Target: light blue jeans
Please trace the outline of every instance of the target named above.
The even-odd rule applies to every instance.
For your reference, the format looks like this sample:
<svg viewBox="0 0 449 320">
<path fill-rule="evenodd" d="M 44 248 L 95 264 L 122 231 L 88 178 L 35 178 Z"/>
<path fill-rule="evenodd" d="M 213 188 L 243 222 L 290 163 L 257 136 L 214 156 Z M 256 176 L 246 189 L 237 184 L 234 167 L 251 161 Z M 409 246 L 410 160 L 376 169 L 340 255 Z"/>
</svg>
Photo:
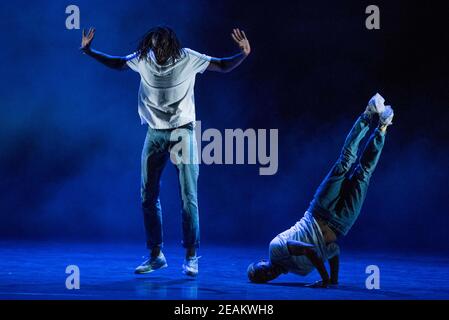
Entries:
<svg viewBox="0 0 449 320">
<path fill-rule="evenodd" d="M 162 173 L 167 161 L 170 161 L 170 152 L 182 139 L 183 147 L 188 151 L 189 157 L 189 161 L 175 164 L 177 170 L 182 206 L 182 216 L 183 238 L 182 244 L 186 248 L 198 248 L 200 240 L 198 205 L 197 196 L 197 184 L 199 173 L 199 167 L 197 159 L 197 147 L 195 134 L 192 123 L 179 128 L 163 130 L 149 128 L 146 137 L 142 153 L 141 196 L 145 230 L 147 241 L 147 248 L 163 247 L 162 212 L 159 194 L 160 194 L 160 182 Z M 179 131 L 181 128 L 182 134 L 173 134 L 175 130 Z M 182 151 L 177 154 L 182 157 Z"/>
<path fill-rule="evenodd" d="M 376 128 L 367 143 L 354 170 L 351 170 L 357 159 L 358 148 L 361 141 L 369 130 L 370 118 L 367 114 L 362 114 L 355 123 L 347 137 L 339 158 L 321 184 L 318 188 L 308 210 L 317 218 L 328 223 L 329 227 L 339 236 L 346 235 L 358 217 L 365 199 L 369 184 L 370 178 L 378 162 L 385 140 L 385 134 Z"/>
</svg>

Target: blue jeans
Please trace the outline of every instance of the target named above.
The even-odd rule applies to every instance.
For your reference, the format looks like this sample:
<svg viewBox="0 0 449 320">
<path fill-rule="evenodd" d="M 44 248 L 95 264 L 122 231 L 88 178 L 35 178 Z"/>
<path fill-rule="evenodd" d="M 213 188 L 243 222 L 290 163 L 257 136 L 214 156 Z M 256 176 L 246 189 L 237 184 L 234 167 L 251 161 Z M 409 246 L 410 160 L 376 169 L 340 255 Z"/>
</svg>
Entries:
<svg viewBox="0 0 449 320">
<path fill-rule="evenodd" d="M 173 147 L 181 141 L 179 135 L 172 134 L 177 130 L 182 129 L 182 139 L 185 149 L 189 151 L 190 157 L 190 162 L 182 162 L 175 164 L 177 170 L 182 206 L 182 216 L 183 238 L 182 244 L 186 248 L 199 248 L 199 220 L 197 194 L 197 184 L 199 172 L 199 167 L 197 159 L 197 150 L 196 139 L 192 124 L 175 129 L 162 130 L 149 128 L 145 141 L 142 154 L 141 196 L 144 221 L 147 243 L 147 248 L 163 247 L 162 214 L 160 199 L 160 182 L 162 173 L 167 161 L 170 161 L 170 152 Z"/>
<path fill-rule="evenodd" d="M 318 188 L 308 210 L 317 218 L 327 223 L 332 230 L 339 236 L 346 235 L 358 217 L 365 199 L 369 184 L 370 178 L 378 162 L 385 140 L 385 134 L 376 128 L 369 139 L 357 164 L 355 169 L 351 170 L 358 157 L 357 155 L 360 142 L 365 136 L 369 130 L 370 118 L 367 114 L 362 114 L 355 123 L 347 137 L 339 158 L 321 184 Z"/>
</svg>

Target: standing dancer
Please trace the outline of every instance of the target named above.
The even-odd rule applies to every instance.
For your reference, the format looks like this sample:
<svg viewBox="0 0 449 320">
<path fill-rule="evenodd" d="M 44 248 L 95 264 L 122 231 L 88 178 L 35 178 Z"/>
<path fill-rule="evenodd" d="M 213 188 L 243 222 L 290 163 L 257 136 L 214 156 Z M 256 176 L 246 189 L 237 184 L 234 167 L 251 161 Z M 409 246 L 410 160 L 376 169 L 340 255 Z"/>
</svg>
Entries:
<svg viewBox="0 0 449 320">
<path fill-rule="evenodd" d="M 135 53 L 125 56 L 111 56 L 92 49 L 91 44 L 94 38 L 95 29 L 91 29 L 86 33 L 83 29 L 81 51 L 112 69 L 123 70 L 129 68 L 139 73 L 141 78 L 139 93 L 138 111 L 143 124 L 148 124 L 148 131 L 142 153 L 142 175 L 141 192 L 143 213 L 147 242 L 147 247 L 150 251 L 149 258 L 134 270 L 138 274 L 149 273 L 161 268 L 167 267 L 166 259 L 161 250 L 163 246 L 161 205 L 159 200 L 161 174 L 169 158 L 170 149 L 179 142 L 179 135 L 172 133 L 179 128 L 183 133 L 182 137 L 183 150 L 190 154 L 192 161 L 176 163 L 182 204 L 183 247 L 187 250 L 182 273 L 195 277 L 198 273 L 198 259 L 196 252 L 200 242 L 199 220 L 197 194 L 197 182 L 199 171 L 196 139 L 193 131 L 195 119 L 194 84 L 197 73 L 202 73 L 206 70 L 226 73 L 234 69 L 250 54 L 251 48 L 244 32 L 234 28 L 231 36 L 240 48 L 240 53 L 227 58 L 214 58 L 186 48 L 182 48 L 174 31 L 166 26 L 158 26 L 146 32 Z"/>
<path fill-rule="evenodd" d="M 323 279 L 311 285 L 313 287 L 325 287 L 338 284 L 339 262 L 340 248 L 335 242 L 339 236 L 346 235 L 358 217 L 367 192 L 370 178 L 374 171 L 380 156 L 384 144 L 387 127 L 392 124 L 393 114 L 392 106 L 384 106 L 384 99 L 377 93 L 369 102 L 365 112 L 358 118 L 347 137 L 339 158 L 321 184 L 315 194 L 314 198 L 304 216 L 294 226 L 275 237 L 269 245 L 269 261 L 264 260 L 251 264 L 247 271 L 250 282 L 263 283 L 273 280 L 281 274 L 290 272 L 304 276 L 309 274 L 315 267 Z M 369 139 L 361 156 L 354 170 L 350 170 L 357 159 L 358 148 L 361 141 L 369 131 L 371 120 L 374 114 L 379 114 L 379 124 Z M 329 260 L 330 276 L 324 263 Z"/>
</svg>

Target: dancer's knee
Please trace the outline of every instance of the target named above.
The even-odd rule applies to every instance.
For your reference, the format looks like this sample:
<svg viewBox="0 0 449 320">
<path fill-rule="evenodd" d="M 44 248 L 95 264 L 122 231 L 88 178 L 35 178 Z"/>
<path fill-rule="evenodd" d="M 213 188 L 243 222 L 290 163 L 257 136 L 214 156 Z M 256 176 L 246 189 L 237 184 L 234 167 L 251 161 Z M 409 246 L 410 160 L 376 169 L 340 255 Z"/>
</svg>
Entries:
<svg viewBox="0 0 449 320">
<path fill-rule="evenodd" d="M 373 170 L 372 168 L 369 168 L 365 166 L 361 163 L 362 164 L 358 165 L 353 174 L 353 180 L 354 178 L 357 179 L 359 181 L 368 183 L 372 174 Z"/>
<path fill-rule="evenodd" d="M 192 206 L 196 207 L 197 205 L 198 200 L 197 199 L 197 192 L 193 191 L 182 191 L 182 203 L 184 207 L 187 206 Z"/>
</svg>

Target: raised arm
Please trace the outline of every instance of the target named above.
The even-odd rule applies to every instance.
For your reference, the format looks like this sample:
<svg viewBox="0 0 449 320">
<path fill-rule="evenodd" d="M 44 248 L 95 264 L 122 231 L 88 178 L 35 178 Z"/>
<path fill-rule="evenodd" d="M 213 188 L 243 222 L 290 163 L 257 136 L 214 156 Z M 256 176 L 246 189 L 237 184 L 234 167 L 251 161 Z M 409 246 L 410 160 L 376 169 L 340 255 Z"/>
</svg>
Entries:
<svg viewBox="0 0 449 320">
<path fill-rule="evenodd" d="M 216 58 L 212 58 L 208 67 L 207 70 L 225 73 L 230 72 L 241 64 L 251 52 L 251 48 L 248 40 L 244 31 L 240 31 L 239 29 L 233 29 L 231 36 L 235 42 L 236 42 L 240 49 L 240 53 L 237 54 L 230 57 Z"/>
<path fill-rule="evenodd" d="M 90 28 L 87 34 L 83 28 L 81 46 L 80 50 L 89 56 L 93 58 L 108 67 L 117 70 L 124 70 L 128 67 L 126 63 L 127 59 L 126 57 L 116 56 L 112 56 L 95 50 L 91 48 L 91 44 L 94 38 L 95 34 L 95 28 Z"/>
</svg>

